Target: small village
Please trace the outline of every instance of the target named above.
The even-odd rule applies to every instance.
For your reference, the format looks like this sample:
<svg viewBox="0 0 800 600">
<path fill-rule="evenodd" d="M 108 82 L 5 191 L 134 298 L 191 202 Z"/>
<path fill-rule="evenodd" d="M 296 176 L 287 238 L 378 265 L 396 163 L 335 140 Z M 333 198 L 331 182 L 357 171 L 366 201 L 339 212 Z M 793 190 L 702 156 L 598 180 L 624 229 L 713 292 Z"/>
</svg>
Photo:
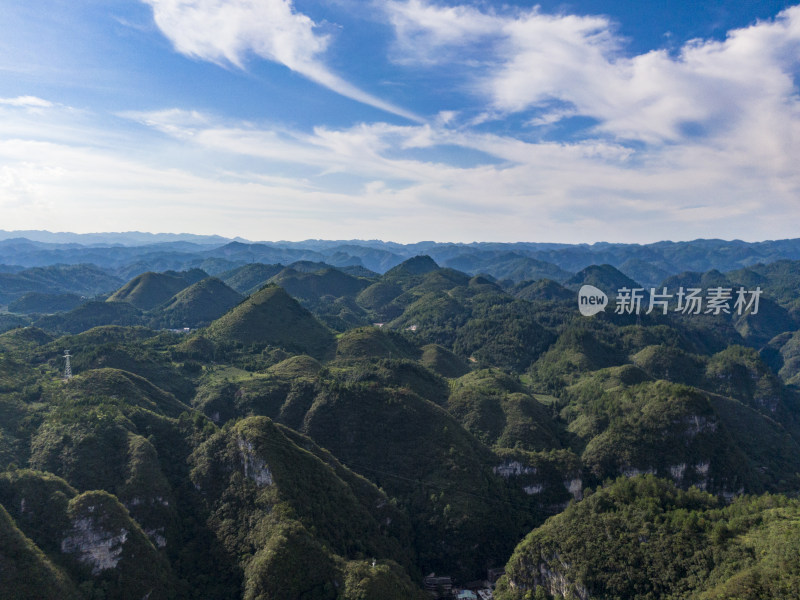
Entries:
<svg viewBox="0 0 800 600">
<path fill-rule="evenodd" d="M 498 579 L 505 573 L 505 568 L 488 568 L 485 579 L 472 581 L 461 584 L 454 582 L 453 577 L 431 573 L 423 579 L 424 590 L 429 593 L 435 599 L 474 600 L 491 600 L 494 596 L 493 591 Z"/>
</svg>

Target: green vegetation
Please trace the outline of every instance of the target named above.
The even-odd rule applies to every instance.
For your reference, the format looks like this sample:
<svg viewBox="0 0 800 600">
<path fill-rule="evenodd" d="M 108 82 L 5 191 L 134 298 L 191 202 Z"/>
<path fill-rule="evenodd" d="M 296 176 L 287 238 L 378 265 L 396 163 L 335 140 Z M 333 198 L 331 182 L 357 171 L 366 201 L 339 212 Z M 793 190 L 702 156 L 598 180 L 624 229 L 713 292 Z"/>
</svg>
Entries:
<svg viewBox="0 0 800 600">
<path fill-rule="evenodd" d="M 571 274 L 554 264 L 532 258 L 517 252 L 502 252 L 474 253 L 447 260 L 447 266 L 470 273 L 487 273 L 500 280 L 507 279 L 515 281 L 538 280 L 546 278 L 562 282 L 569 278 Z"/>
<path fill-rule="evenodd" d="M 88 598 L 115 598 L 135 600 L 146 596 L 155 599 L 167 599 L 173 594 L 176 583 L 165 557 L 156 549 L 136 522 L 131 519 L 125 507 L 112 495 L 102 491 L 89 491 L 70 499 L 67 512 L 70 524 L 62 541 L 61 549 L 77 578 L 85 580 L 78 586 Z"/>
<path fill-rule="evenodd" d="M 252 263 L 224 272 L 217 276 L 227 285 L 236 291 L 242 294 L 248 294 L 253 293 L 262 287 L 272 277 L 281 271 L 284 267 L 278 264 L 267 265 L 259 263 Z"/>
<path fill-rule="evenodd" d="M 207 330 L 209 338 L 223 344 L 253 346 L 260 349 L 268 345 L 280 347 L 291 352 L 305 353 L 318 358 L 324 356 L 331 350 L 333 342 L 332 334 L 282 289 L 276 286 L 267 286 L 212 323 Z"/>
<path fill-rule="evenodd" d="M 185 401 L 189 399 L 193 392 L 193 385 L 189 378 L 190 374 L 173 362 L 171 354 L 163 349 L 162 342 L 169 346 L 180 338 L 166 339 L 156 337 L 154 331 L 144 328 L 98 327 L 74 336 L 65 336 L 42 349 L 41 356 L 53 362 L 58 362 L 60 369 L 63 362 L 59 355 L 63 354 L 63 349 L 70 349 L 75 357 L 72 361 L 72 372 L 76 374 L 92 369 L 110 368 L 128 371 L 144 378 L 153 384 Z"/>
<path fill-rule="evenodd" d="M 127 302 L 144 311 L 153 309 L 165 302 L 192 283 L 179 274 L 173 274 L 148 272 L 137 276 L 115 292 L 108 298 L 108 302 Z"/>
<path fill-rule="evenodd" d="M 121 326 L 131 326 L 143 324 L 143 314 L 137 307 L 125 302 L 106 302 L 92 301 L 81 305 L 70 311 L 40 318 L 33 324 L 42 329 L 58 333 L 79 333 L 95 327 L 112 325 Z"/>
<path fill-rule="evenodd" d="M 639 282 L 646 287 L 656 287 L 663 281 L 674 271 L 674 267 L 664 261 L 650 261 L 635 257 L 627 260 L 618 267 L 620 271 L 635 281 Z"/>
<path fill-rule="evenodd" d="M 568 600 L 587 597 L 636 600 L 649 598 L 686 599 L 735 598 L 745 600 L 768 598 L 794 598 L 800 591 L 800 503 L 780 496 L 742 497 L 725 507 L 714 497 L 696 490 L 682 491 L 663 481 L 649 476 L 632 479 L 621 479 L 596 491 L 532 532 L 515 551 L 507 566 L 506 576 L 498 587 L 497 597 L 501 600 L 529 598 L 561 598 Z"/>
<path fill-rule="evenodd" d="M 29 317 L 7 313 L 0 313 L 0 334 L 13 329 L 24 327 L 30 324 L 31 321 Z"/>
<path fill-rule="evenodd" d="M 484 562 L 497 561 L 508 549 L 509 540 L 525 518 L 526 502 L 510 489 L 491 469 L 495 461 L 490 451 L 462 428 L 455 419 L 442 409 L 406 388 L 383 387 L 368 380 L 342 385 L 332 385 L 318 394 L 303 421 L 303 432 L 359 473 L 375 482 L 388 493 L 398 499 L 409 515 L 415 530 L 420 563 L 425 571 L 458 568 L 459 573 L 477 573 Z M 516 510 L 510 510 L 506 502 L 513 498 L 520 501 Z"/>
<path fill-rule="evenodd" d="M 337 342 L 336 357 L 345 359 L 374 358 L 415 358 L 419 352 L 417 348 L 395 332 L 384 333 L 380 328 L 370 326 L 350 330 L 340 336 Z"/>
<path fill-rule="evenodd" d="M 371 284 L 368 280 L 354 277 L 339 270 L 330 268 L 309 273 L 301 272 L 291 268 L 286 268 L 271 278 L 271 282 L 277 284 L 292 296 L 301 300 L 318 301 L 324 296 L 338 298 L 344 296 L 355 296 Z"/>
<path fill-rule="evenodd" d="M 6 510 L 0 504 L 0 583 L 4 596 L 18 600 L 39 600 L 43 598 L 62 598 L 68 600 L 77 600 L 81 597 L 72 581 L 37 548 L 16 526 Z"/>
<path fill-rule="evenodd" d="M 558 431 L 549 410 L 528 394 L 516 378 L 494 370 L 481 370 L 466 375 L 453 382 L 447 404 L 448 411 L 460 421 L 463 426 L 491 446 L 532 450 L 557 449 L 561 447 Z"/>
<path fill-rule="evenodd" d="M 103 269 L 91 264 L 57 264 L 44 267 L 34 267 L 21 270 L 15 273 L 0 273 L 0 305 L 12 302 L 31 292 L 37 292 L 45 294 L 76 294 L 80 296 L 92 297 L 112 291 L 123 282 L 118 277 Z"/>
<path fill-rule="evenodd" d="M 224 274 L 218 280 L 197 269 L 143 274 L 122 287 L 109 302 L 93 302 L 0 334 L 0 576 L 18 597 L 210 599 L 423 598 L 422 575 L 434 571 L 463 582 L 485 577 L 486 569 L 509 564 L 499 598 L 721 599 L 797 597 L 800 471 L 800 338 L 792 296 L 792 264 L 671 275 L 670 286 L 757 285 L 776 291 L 757 315 L 579 315 L 573 289 L 586 281 L 604 289 L 633 284 L 621 271 L 654 279 L 676 270 L 665 260 L 588 267 L 573 277 L 550 262 L 480 244 L 466 253 L 440 246 L 435 260 L 422 254 L 403 262 L 394 253 L 373 251 L 360 254 L 367 265 L 397 265 L 381 277 L 344 257 L 334 269 L 317 255 L 235 243 L 190 264 L 168 263 L 172 269 L 201 265 Z M 246 257 L 292 265 L 237 264 Z M 68 348 L 74 378 L 62 380 Z M 608 264 L 626 262 L 609 246 Z"/>
<path fill-rule="evenodd" d="M 356 299 L 358 304 L 370 310 L 377 310 L 388 304 L 402 293 L 403 289 L 400 285 L 391 281 L 382 280 L 372 284 L 359 293 Z"/>
<path fill-rule="evenodd" d="M 297 355 L 289 358 L 269 368 L 268 372 L 276 375 L 282 378 L 313 378 L 321 371 L 322 365 L 315 359 L 306 355 Z"/>
<path fill-rule="evenodd" d="M 641 285 L 611 265 L 607 264 L 601 265 L 592 265 L 583 269 L 567 280 L 563 285 L 576 290 L 583 285 L 591 285 L 606 292 L 609 296 L 616 295 L 617 291 L 623 288 L 633 289 L 642 287 Z"/>
<path fill-rule="evenodd" d="M 9 304 L 9 311 L 15 313 L 42 313 L 46 314 L 60 312 L 66 312 L 76 308 L 85 301 L 82 297 L 75 294 L 52 294 L 37 292 L 29 292 L 15 301 Z"/>
<path fill-rule="evenodd" d="M 194 328 L 207 325 L 227 312 L 242 301 L 243 297 L 220 280 L 213 277 L 208 277 L 181 290 L 159 307 L 153 318 L 155 322 L 164 327 L 171 328 Z"/>
<path fill-rule="evenodd" d="M 430 596 L 416 587 L 399 566 L 391 561 L 380 561 L 373 565 L 368 561 L 349 561 L 344 568 L 344 592 L 338 597 L 342 600 L 370 600 L 379 598 L 383 600 L 428 600 Z"/>
<path fill-rule="evenodd" d="M 445 377 L 454 378 L 464 375 L 469 369 L 468 364 L 453 353 L 439 345 L 435 344 L 429 344 L 422 347 L 421 363 L 433 371 Z"/>
<path fill-rule="evenodd" d="M 336 565 L 339 560 L 366 557 L 390 558 L 409 567 L 412 561 L 400 540 L 407 542 L 408 528 L 403 517 L 378 490 L 352 475 L 340 477 L 344 467 L 326 463 L 310 440 L 286 435 L 282 429 L 262 416 L 241 420 L 233 427 L 212 437 L 193 454 L 192 480 L 210 507 L 212 528 L 227 550 L 243 566 L 245 598 L 336 598 L 336 581 L 341 579 Z"/>
<path fill-rule="evenodd" d="M 771 341 L 770 346 L 761 353 L 765 360 L 769 360 L 771 349 L 772 363 L 773 368 L 786 383 L 800 386 L 800 333 L 796 332 L 792 333 L 787 332 Z"/>
<path fill-rule="evenodd" d="M 60 551 L 60 546 L 64 531 L 69 527 L 67 512 L 68 502 L 79 493 L 64 480 L 50 473 L 24 469 L 4 472 L 0 477 L 0 503 L 7 509 L 19 528 L 35 543 L 37 547 L 52 555 Z"/>
<path fill-rule="evenodd" d="M 420 275 L 426 274 L 434 271 L 439 268 L 433 259 L 426 255 L 422 255 L 411 258 L 392 268 L 385 273 L 385 278 L 390 279 L 400 277 Z"/>
<path fill-rule="evenodd" d="M 574 292 L 549 279 L 540 279 L 533 281 L 524 281 L 514 287 L 514 295 L 522 299 L 532 301 L 540 300 L 549 301 L 565 301 L 573 299 L 575 296 Z"/>
</svg>

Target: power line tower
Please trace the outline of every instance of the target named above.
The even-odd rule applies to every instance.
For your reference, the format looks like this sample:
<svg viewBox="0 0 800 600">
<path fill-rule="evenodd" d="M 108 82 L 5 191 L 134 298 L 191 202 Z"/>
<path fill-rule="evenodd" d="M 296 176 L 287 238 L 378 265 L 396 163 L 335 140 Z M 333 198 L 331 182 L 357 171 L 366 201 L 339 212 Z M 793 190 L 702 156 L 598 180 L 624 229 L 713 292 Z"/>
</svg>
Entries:
<svg viewBox="0 0 800 600">
<path fill-rule="evenodd" d="M 64 379 L 68 380 L 72 378 L 72 374 L 70 361 L 70 357 L 69 350 L 65 350 L 65 354 L 64 356 L 65 360 L 65 364 Z"/>
</svg>

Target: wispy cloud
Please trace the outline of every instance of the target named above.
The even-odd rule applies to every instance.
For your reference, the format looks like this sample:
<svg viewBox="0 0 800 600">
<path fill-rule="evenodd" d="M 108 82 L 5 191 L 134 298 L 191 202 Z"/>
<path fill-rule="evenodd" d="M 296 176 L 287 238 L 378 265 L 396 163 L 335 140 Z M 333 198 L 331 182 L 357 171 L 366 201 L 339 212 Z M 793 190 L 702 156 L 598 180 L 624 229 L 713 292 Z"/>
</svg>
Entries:
<svg viewBox="0 0 800 600">
<path fill-rule="evenodd" d="M 654 220 L 666 236 L 683 239 L 706 235 L 710 228 L 724 227 L 738 237 L 749 239 L 777 236 L 776 222 L 795 213 L 800 176 L 766 158 L 753 160 L 732 149 L 711 148 L 702 144 L 664 145 L 636 152 L 623 145 L 597 139 L 570 144 L 529 142 L 506 136 L 449 128 L 445 119 L 437 125 L 397 126 L 384 123 L 363 124 L 345 129 L 319 127 L 310 133 L 240 124 L 226 124 L 207 116 L 200 120 L 167 110 L 156 114 L 138 116 L 139 121 L 210 152 L 255 158 L 268 170 L 282 164 L 294 164 L 303 171 L 303 189 L 297 188 L 296 193 L 344 194 L 328 177 L 335 173 L 361 185 L 360 191 L 346 191 L 350 201 L 357 201 L 376 223 L 413 212 L 421 217 L 414 231 L 424 238 L 423 231 L 440 239 L 448 229 L 465 232 L 476 239 L 552 239 L 554 230 L 558 239 L 631 239 L 630 231 L 639 231 L 637 241 L 647 241 Z M 460 166 L 442 159 L 422 158 L 418 151 L 456 148 L 480 153 L 487 158 L 470 166 Z M 779 235 L 792 235 L 788 228 Z"/>
<path fill-rule="evenodd" d="M 252 55 L 278 63 L 339 94 L 357 101 L 411 120 L 420 121 L 420 117 L 360 89 L 333 72 L 326 66 L 322 58 L 331 41 L 328 35 L 318 33 L 316 24 L 306 15 L 296 11 L 291 0 L 228 0 L 224 2 L 217 0 L 141 0 L 152 7 L 156 24 L 179 52 L 188 56 L 222 65 L 244 69 L 248 56 Z"/>
<path fill-rule="evenodd" d="M 674 143 L 698 136 L 719 137 L 735 133 L 753 135 L 754 122 L 762 133 L 756 137 L 776 136 L 780 140 L 796 134 L 798 98 L 794 78 L 800 65 L 800 6 L 787 9 L 773 20 L 730 32 L 725 41 L 692 41 L 673 54 L 661 50 L 630 57 L 624 53 L 624 41 L 615 33 L 615 25 L 605 17 L 543 14 L 537 9 L 505 13 L 483 12 L 470 6 L 444 7 L 420 0 L 387 3 L 387 10 L 396 32 L 395 57 L 402 62 L 414 62 L 424 66 L 469 56 L 478 49 L 484 58 L 481 64 L 463 74 L 478 83 L 473 87 L 489 100 L 497 116 L 543 108 L 556 101 L 570 108 L 563 115 L 583 115 L 599 120 L 595 132 L 647 143 Z M 552 122 L 551 113 L 532 122 Z"/>
<path fill-rule="evenodd" d="M 482 40 L 490 41 L 501 33 L 502 20 L 468 6 L 440 6 L 426 3 L 421 0 L 409 0 L 405 2 L 391 1 L 382 5 L 396 33 L 396 43 L 393 59 L 402 63 L 420 63 L 432 65 L 453 62 L 478 62 L 481 54 L 485 57 L 485 47 L 478 43 Z"/>
<path fill-rule="evenodd" d="M 54 106 L 52 102 L 33 96 L 20 96 L 13 98 L 0 98 L 0 105 L 4 105 L 18 107 L 39 109 L 46 108 L 50 108 Z"/>
</svg>

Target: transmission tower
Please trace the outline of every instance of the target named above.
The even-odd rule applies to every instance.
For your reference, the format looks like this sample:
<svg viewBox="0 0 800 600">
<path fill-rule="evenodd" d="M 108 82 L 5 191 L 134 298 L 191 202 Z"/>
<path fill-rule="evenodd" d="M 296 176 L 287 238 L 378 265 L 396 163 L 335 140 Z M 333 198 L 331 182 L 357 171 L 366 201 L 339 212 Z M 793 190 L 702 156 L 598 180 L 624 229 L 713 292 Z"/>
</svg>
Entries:
<svg viewBox="0 0 800 600">
<path fill-rule="evenodd" d="M 69 350 L 65 350 L 65 354 L 64 356 L 65 360 L 65 364 L 64 379 L 68 380 L 72 378 L 72 374 L 70 361 L 70 357 Z"/>
</svg>

